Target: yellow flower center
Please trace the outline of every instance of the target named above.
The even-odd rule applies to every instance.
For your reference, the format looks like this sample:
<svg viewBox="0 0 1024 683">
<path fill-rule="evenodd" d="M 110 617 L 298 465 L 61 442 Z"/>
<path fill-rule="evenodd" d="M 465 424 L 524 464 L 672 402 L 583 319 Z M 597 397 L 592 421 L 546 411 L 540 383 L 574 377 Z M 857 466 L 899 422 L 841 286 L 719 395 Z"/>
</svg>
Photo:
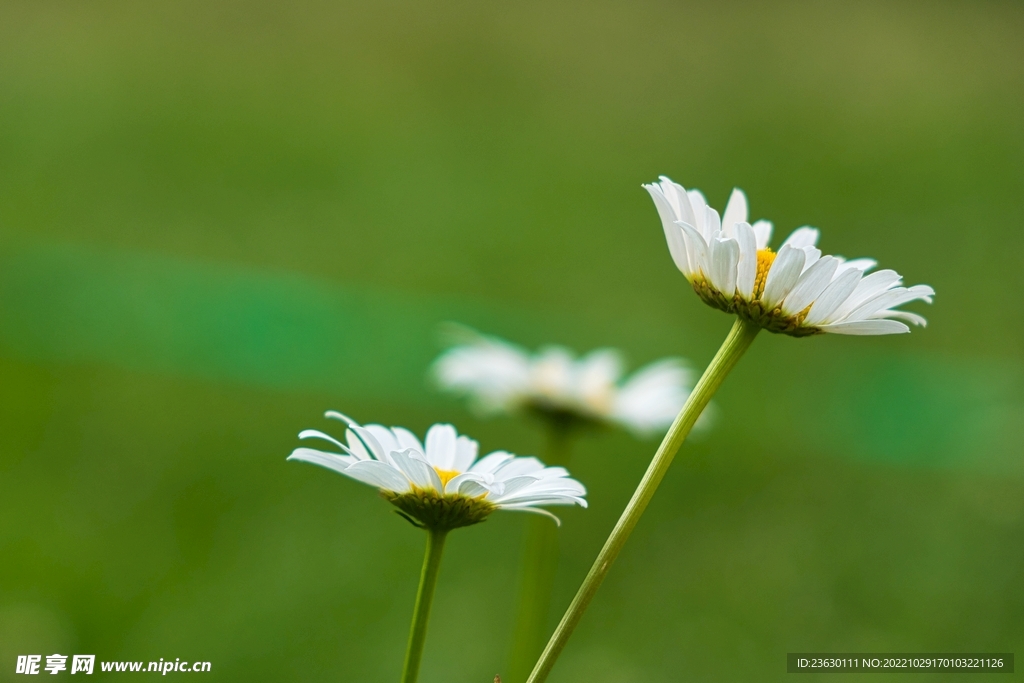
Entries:
<svg viewBox="0 0 1024 683">
<path fill-rule="evenodd" d="M 446 486 L 449 481 L 460 473 L 460 472 L 452 470 L 445 470 L 434 467 L 435 470 L 441 480 L 442 486 Z"/>
<path fill-rule="evenodd" d="M 762 297 L 764 291 L 768 273 L 776 257 L 776 253 L 767 247 L 757 252 L 757 260 L 754 290 L 752 299 L 756 301 Z"/>
</svg>

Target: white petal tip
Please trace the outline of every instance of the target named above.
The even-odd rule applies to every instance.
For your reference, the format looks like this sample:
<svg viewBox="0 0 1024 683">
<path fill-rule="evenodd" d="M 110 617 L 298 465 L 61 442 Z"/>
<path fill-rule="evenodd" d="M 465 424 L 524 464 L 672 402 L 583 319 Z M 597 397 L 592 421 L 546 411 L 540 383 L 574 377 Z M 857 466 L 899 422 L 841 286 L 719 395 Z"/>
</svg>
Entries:
<svg viewBox="0 0 1024 683">
<path fill-rule="evenodd" d="M 351 418 L 337 411 L 330 410 L 325 412 L 324 416 L 329 419 L 336 419 L 346 423 L 350 426 L 357 425 L 359 424 Z"/>
<path fill-rule="evenodd" d="M 561 521 L 557 516 L 550 512 L 541 508 L 529 507 L 506 507 L 500 506 L 498 507 L 512 511 L 525 512 L 542 515 L 554 521 L 557 527 L 561 527 Z"/>
</svg>

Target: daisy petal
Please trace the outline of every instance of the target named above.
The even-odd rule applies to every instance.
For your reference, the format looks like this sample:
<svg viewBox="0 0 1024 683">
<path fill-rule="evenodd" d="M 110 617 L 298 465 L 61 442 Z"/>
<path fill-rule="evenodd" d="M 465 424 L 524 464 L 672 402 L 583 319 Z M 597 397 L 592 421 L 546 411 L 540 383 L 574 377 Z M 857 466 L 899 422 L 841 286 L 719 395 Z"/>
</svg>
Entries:
<svg viewBox="0 0 1024 683">
<path fill-rule="evenodd" d="M 522 494 L 513 496 L 503 503 L 503 507 L 519 505 L 579 505 L 584 508 L 588 506 L 585 500 L 571 495 L 544 494 L 534 495 L 527 495 Z"/>
<path fill-rule="evenodd" d="M 465 472 L 450 479 L 444 488 L 444 494 L 458 494 L 461 486 L 465 481 L 474 482 L 479 485 L 484 486 L 487 479 L 486 475 L 472 472 Z"/>
<path fill-rule="evenodd" d="M 804 264 L 805 255 L 802 250 L 786 245 L 781 248 L 771 266 L 768 273 L 762 300 L 766 308 L 771 309 L 778 305 L 790 292 L 799 280 Z"/>
<path fill-rule="evenodd" d="M 710 244 L 714 235 L 721 232 L 721 222 L 718 212 L 709 206 L 706 205 L 703 228 L 703 234 L 707 243 Z"/>
<path fill-rule="evenodd" d="M 503 505 L 499 507 L 504 510 L 526 512 L 542 515 L 551 519 L 560 527 L 561 523 L 560 519 L 555 515 L 549 511 L 538 508 L 527 506 Z"/>
<path fill-rule="evenodd" d="M 427 462 L 438 469 L 451 470 L 456 456 L 456 448 L 457 432 L 451 424 L 435 424 L 428 430 L 425 441 Z"/>
<path fill-rule="evenodd" d="M 736 240 L 717 237 L 713 240 L 711 246 L 711 283 L 713 287 L 726 296 L 731 296 L 735 293 L 736 287 L 737 267 L 739 256 L 739 246 Z"/>
<path fill-rule="evenodd" d="M 526 474 L 532 474 L 540 471 L 544 469 L 544 464 L 534 457 L 517 457 L 508 461 L 494 471 L 495 478 L 501 481 L 506 481 L 514 477 Z"/>
<path fill-rule="evenodd" d="M 751 226 L 754 233 L 758 250 L 764 249 L 768 247 L 771 238 L 773 227 L 772 223 L 766 220 L 758 220 Z"/>
<path fill-rule="evenodd" d="M 838 320 L 846 318 L 850 313 L 864 303 L 893 286 L 898 285 L 901 280 L 899 274 L 892 270 L 881 270 L 864 277 L 859 283 L 851 296 L 837 310 L 834 317 Z"/>
<path fill-rule="evenodd" d="M 707 205 L 704 195 L 698 190 L 693 189 L 687 192 L 688 199 L 692 208 L 694 219 L 690 224 L 698 230 L 699 234 L 704 235 L 705 220 Z M 704 242 L 707 242 L 707 238 L 705 238 Z"/>
<path fill-rule="evenodd" d="M 364 426 L 366 430 L 370 432 L 381 446 L 385 454 L 389 453 L 396 450 L 400 450 L 399 444 L 393 432 L 389 429 L 381 425 L 375 424 L 368 424 Z"/>
<path fill-rule="evenodd" d="M 881 335 L 905 333 L 910 331 L 909 327 L 901 322 L 890 320 L 866 320 L 862 321 L 843 322 L 820 326 L 819 329 L 828 333 L 852 335 Z"/>
<path fill-rule="evenodd" d="M 373 456 L 351 427 L 346 430 L 345 438 L 348 445 L 347 451 L 359 460 L 372 460 Z"/>
<path fill-rule="evenodd" d="M 460 482 L 456 491 L 458 495 L 474 498 L 488 496 L 491 492 L 491 488 L 480 480 L 470 479 L 465 479 Z"/>
<path fill-rule="evenodd" d="M 927 326 L 927 321 L 924 317 L 914 313 L 906 311 L 891 310 L 886 313 L 886 318 L 903 320 L 922 327 Z"/>
<path fill-rule="evenodd" d="M 381 461 L 385 460 L 385 452 L 382 446 L 370 431 L 363 427 L 353 425 L 349 428 L 349 432 L 354 433 L 358 439 L 374 459 Z"/>
<path fill-rule="evenodd" d="M 407 492 L 410 488 L 410 482 L 407 477 L 388 463 L 374 460 L 367 460 L 354 463 L 345 470 L 344 474 L 356 480 L 384 490 L 399 493 Z"/>
<path fill-rule="evenodd" d="M 916 300 L 923 300 L 930 303 L 933 292 L 930 287 L 915 286 L 910 288 L 900 287 L 888 290 L 864 302 L 846 317 L 851 320 L 866 319 L 874 317 L 883 316 L 887 310 Z"/>
<path fill-rule="evenodd" d="M 855 268 L 863 272 L 865 272 L 873 268 L 877 265 L 877 261 L 869 258 L 860 258 L 847 261 L 843 263 L 840 269 Z"/>
<path fill-rule="evenodd" d="M 422 489 L 432 489 L 441 493 L 444 488 L 440 478 L 434 468 L 422 460 L 413 456 L 418 451 L 410 450 L 390 452 L 390 460 L 414 485 Z"/>
<path fill-rule="evenodd" d="M 651 195 L 663 224 L 663 229 L 669 249 L 670 254 L 677 268 L 687 276 L 692 272 L 691 267 L 687 258 L 686 247 L 679 229 L 674 223 L 681 218 L 670 204 L 661 187 L 652 184 L 644 186 Z"/>
<path fill-rule="evenodd" d="M 503 481 L 502 494 L 490 498 L 493 502 L 497 503 L 514 498 L 519 492 L 537 482 L 538 480 L 535 476 L 527 475 L 523 475 Z"/>
<path fill-rule="evenodd" d="M 682 222 L 677 223 L 683 233 L 688 251 L 692 274 L 706 278 L 710 277 L 710 266 L 709 249 L 705 240 L 697 230 L 692 226 Z"/>
<path fill-rule="evenodd" d="M 695 215 L 693 211 L 689 196 L 687 192 L 683 187 L 666 176 L 660 176 L 660 186 L 665 197 L 671 206 L 676 216 L 676 220 L 681 220 L 693 224 L 695 220 Z"/>
<path fill-rule="evenodd" d="M 805 325 L 813 326 L 826 321 L 829 317 L 854 291 L 862 276 L 861 271 L 855 268 L 850 268 L 838 275 L 825 289 L 812 305 L 805 320 Z"/>
<path fill-rule="evenodd" d="M 412 449 L 422 454 L 426 452 L 419 439 L 410 431 L 401 427 L 392 427 L 391 431 L 395 436 L 401 450 Z"/>
<path fill-rule="evenodd" d="M 806 246 L 801 248 L 805 255 L 803 272 L 805 272 L 821 258 L 822 254 L 820 250 L 813 246 Z"/>
<path fill-rule="evenodd" d="M 782 246 L 788 245 L 796 248 L 800 248 L 816 245 L 820 235 L 820 231 L 815 228 L 805 226 L 795 230 L 784 242 Z"/>
<path fill-rule="evenodd" d="M 336 471 L 343 474 L 353 464 L 359 461 L 351 456 L 344 456 L 308 448 L 297 448 L 288 456 L 287 460 L 292 460 L 310 463 Z"/>
<path fill-rule="evenodd" d="M 748 300 L 753 297 L 757 266 L 757 240 L 751 226 L 745 222 L 741 222 L 735 225 L 737 242 L 739 247 L 739 257 L 737 267 L 737 279 L 736 288 L 740 296 Z"/>
<path fill-rule="evenodd" d="M 497 451 L 489 454 L 474 463 L 469 470 L 471 472 L 492 474 L 503 465 L 507 462 L 513 459 L 513 455 L 503 451 Z"/>
<path fill-rule="evenodd" d="M 330 410 L 325 412 L 324 416 L 327 418 L 339 420 L 343 422 L 348 426 L 357 425 L 358 423 L 349 417 L 337 411 Z"/>
<path fill-rule="evenodd" d="M 748 219 L 748 206 L 745 194 L 738 188 L 734 188 L 726 205 L 722 218 L 722 228 L 723 232 L 727 237 L 731 237 L 735 236 L 735 228 L 738 223 L 746 223 Z"/>
<path fill-rule="evenodd" d="M 347 452 L 349 452 L 349 448 L 344 444 L 333 437 L 319 430 L 307 429 L 299 433 L 298 438 L 303 440 L 309 438 L 314 438 L 327 441 L 337 446 Z"/>
<path fill-rule="evenodd" d="M 782 312 L 788 315 L 795 315 L 799 313 L 805 308 L 813 303 L 829 284 L 838 265 L 837 261 L 833 257 L 827 256 L 817 261 L 814 265 L 801 275 L 800 279 L 782 303 Z"/>
<path fill-rule="evenodd" d="M 478 442 L 463 435 L 456 438 L 455 451 L 455 457 L 451 469 L 455 471 L 463 471 L 468 470 L 477 457 L 478 451 Z"/>
</svg>

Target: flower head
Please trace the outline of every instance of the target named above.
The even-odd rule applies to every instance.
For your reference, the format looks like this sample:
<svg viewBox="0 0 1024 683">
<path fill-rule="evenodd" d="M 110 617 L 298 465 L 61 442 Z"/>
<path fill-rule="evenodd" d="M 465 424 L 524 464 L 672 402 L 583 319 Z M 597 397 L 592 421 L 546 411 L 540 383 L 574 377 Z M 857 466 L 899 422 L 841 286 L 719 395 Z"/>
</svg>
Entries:
<svg viewBox="0 0 1024 683">
<path fill-rule="evenodd" d="M 388 428 L 373 424 L 361 426 L 340 413 L 328 411 L 326 417 L 341 420 L 348 425 L 344 443 L 318 430 L 305 430 L 298 435 L 300 439 L 317 439 L 326 441 L 340 449 L 342 453 L 297 447 L 287 458 L 319 465 L 380 489 L 381 495 L 407 516 L 427 528 L 452 529 L 481 522 L 496 509 L 527 511 L 555 517 L 539 506 L 576 504 L 586 508 L 584 485 L 570 477 L 563 467 L 546 467 L 535 457 L 519 457 L 503 451 L 496 451 L 478 459 L 478 442 L 464 435 L 460 436 L 451 424 L 435 424 L 428 430 L 424 444 L 410 431 L 400 427 Z"/>
<path fill-rule="evenodd" d="M 598 349 L 578 359 L 567 348 L 551 345 L 534 354 L 512 343 L 459 327 L 460 342 L 439 357 L 432 368 L 440 386 L 455 393 L 468 395 L 478 409 L 485 413 L 533 412 L 563 423 L 615 423 L 642 434 L 666 428 L 679 412 L 689 393 L 690 372 L 679 359 L 665 359 L 643 367 L 623 382 L 623 360 L 615 349 Z"/>
<path fill-rule="evenodd" d="M 903 287 L 901 276 L 891 269 L 867 274 L 877 263 L 870 259 L 847 260 L 837 256 L 823 256 L 816 246 L 820 231 L 810 227 L 800 227 L 788 237 L 777 252 L 768 247 L 773 225 L 763 220 L 748 224 L 747 199 L 741 190 L 735 188 L 721 218 L 696 189 L 689 192 L 663 175 L 659 183 L 644 185 L 653 198 L 662 221 L 671 256 L 703 301 L 711 306 L 735 314 L 770 331 L 797 336 L 825 333 L 875 335 L 910 332 L 904 321 L 923 326 L 926 319 L 914 313 L 894 309 L 915 299 L 931 303 L 935 291 L 927 285 Z"/>
</svg>

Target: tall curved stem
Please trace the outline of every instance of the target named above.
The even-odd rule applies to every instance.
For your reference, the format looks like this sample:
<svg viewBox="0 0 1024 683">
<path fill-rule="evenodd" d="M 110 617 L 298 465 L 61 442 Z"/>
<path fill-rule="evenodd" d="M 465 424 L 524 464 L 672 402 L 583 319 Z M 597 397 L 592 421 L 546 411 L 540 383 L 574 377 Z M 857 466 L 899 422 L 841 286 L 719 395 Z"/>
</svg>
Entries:
<svg viewBox="0 0 1024 683">
<path fill-rule="evenodd" d="M 432 601 L 437 581 L 447 531 L 430 529 L 428 533 L 428 538 L 414 610 L 407 651 L 402 674 L 401 683 L 415 683 L 417 679 L 423 652 Z"/>
<path fill-rule="evenodd" d="M 698 382 L 664 438 L 644 476 L 537 662 L 527 683 L 544 683 L 555 663 L 611 567 L 655 493 L 681 445 L 704 409 L 725 378 L 739 360 L 755 338 L 761 328 L 737 319 L 726 339 Z"/>
</svg>

